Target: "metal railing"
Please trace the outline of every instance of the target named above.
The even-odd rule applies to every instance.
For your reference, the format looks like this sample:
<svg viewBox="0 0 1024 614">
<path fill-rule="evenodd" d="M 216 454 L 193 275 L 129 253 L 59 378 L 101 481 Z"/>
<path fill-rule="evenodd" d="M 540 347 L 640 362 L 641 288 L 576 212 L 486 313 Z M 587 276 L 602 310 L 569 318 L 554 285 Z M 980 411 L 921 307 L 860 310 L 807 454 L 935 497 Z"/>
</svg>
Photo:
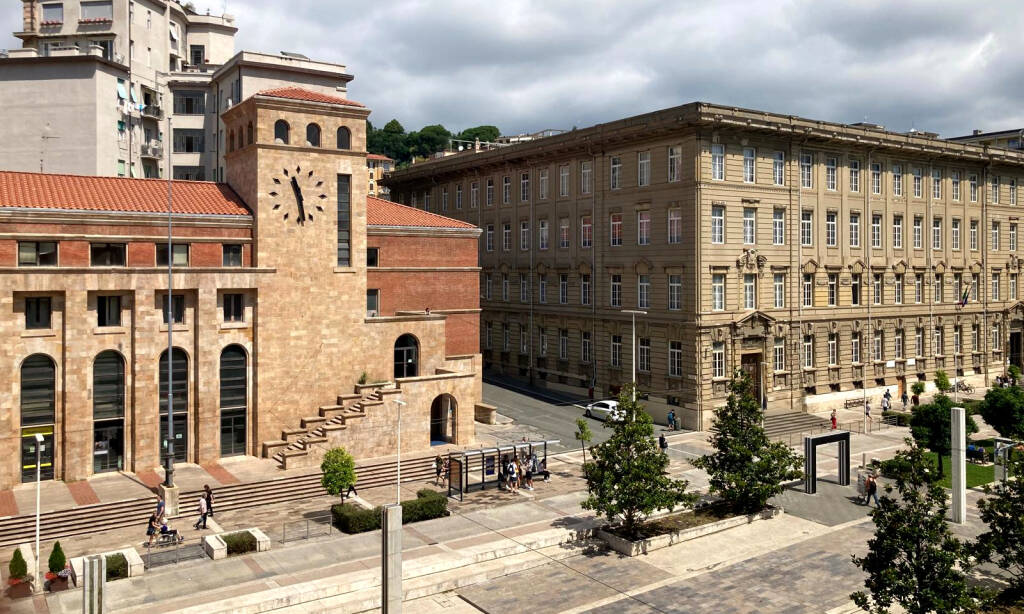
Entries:
<svg viewBox="0 0 1024 614">
<path fill-rule="evenodd" d="M 323 512 L 309 515 L 300 520 L 282 522 L 280 543 L 309 539 L 314 537 L 329 536 L 333 531 L 333 520 L 331 512 Z"/>
<path fill-rule="evenodd" d="M 163 112 L 162 108 L 158 105 L 144 105 L 141 110 L 141 114 L 145 117 L 157 119 L 163 119 Z"/>
<path fill-rule="evenodd" d="M 163 147 L 161 142 L 152 142 L 150 143 L 143 143 L 141 147 L 141 154 L 143 157 L 162 158 Z"/>
<path fill-rule="evenodd" d="M 878 419 L 864 419 L 837 423 L 836 430 L 843 430 L 859 434 L 868 434 L 897 427 L 895 415 Z M 830 424 L 827 423 L 819 427 L 776 436 L 769 438 L 775 441 L 785 442 L 789 446 L 802 446 L 804 437 L 825 432 L 832 430 Z"/>
<path fill-rule="evenodd" d="M 144 558 L 144 569 L 167 565 L 175 565 L 183 561 L 199 559 L 206 556 L 202 546 L 202 538 L 188 539 L 176 542 L 164 543 L 158 541 L 153 544 L 147 543 Z"/>
</svg>

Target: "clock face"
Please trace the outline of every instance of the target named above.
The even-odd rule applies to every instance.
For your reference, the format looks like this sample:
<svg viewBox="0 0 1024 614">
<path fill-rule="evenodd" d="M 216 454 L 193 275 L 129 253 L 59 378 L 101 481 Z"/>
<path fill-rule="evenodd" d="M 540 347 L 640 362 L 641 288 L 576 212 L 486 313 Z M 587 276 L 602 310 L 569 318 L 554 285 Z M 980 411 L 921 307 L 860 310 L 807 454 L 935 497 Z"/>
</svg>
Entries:
<svg viewBox="0 0 1024 614">
<path fill-rule="evenodd" d="M 273 210 L 281 212 L 283 221 L 293 220 L 300 225 L 304 225 L 306 221 L 314 222 L 314 211 L 318 214 L 324 212 L 323 205 L 327 198 L 324 188 L 324 182 L 316 177 L 313 170 L 303 171 L 300 166 L 296 166 L 293 172 L 287 168 L 282 169 L 282 175 L 273 177 L 274 189 L 267 194 L 274 199 Z"/>
</svg>

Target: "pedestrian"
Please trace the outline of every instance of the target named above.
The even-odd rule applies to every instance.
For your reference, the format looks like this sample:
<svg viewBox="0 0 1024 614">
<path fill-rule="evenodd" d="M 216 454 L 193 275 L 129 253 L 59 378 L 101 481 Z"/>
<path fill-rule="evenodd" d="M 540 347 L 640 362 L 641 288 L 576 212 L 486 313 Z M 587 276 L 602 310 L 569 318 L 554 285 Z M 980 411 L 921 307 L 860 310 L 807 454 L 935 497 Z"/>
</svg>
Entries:
<svg viewBox="0 0 1024 614">
<path fill-rule="evenodd" d="M 514 457 L 514 461 L 516 468 L 516 475 L 517 483 L 516 481 L 517 490 L 525 486 L 526 482 L 525 477 L 525 473 L 523 465 L 521 460 L 517 453 Z"/>
<path fill-rule="evenodd" d="M 667 416 L 667 420 L 668 426 L 670 430 L 676 430 L 676 424 L 675 419 L 676 419 L 674 410 L 670 409 Z"/>
<path fill-rule="evenodd" d="M 546 458 L 539 461 L 537 470 L 536 474 L 541 476 L 544 481 L 550 481 L 550 471 L 547 470 L 547 465 Z"/>
<path fill-rule="evenodd" d="M 200 496 L 197 508 L 197 512 L 200 516 L 194 525 L 195 530 L 206 529 L 206 525 L 208 510 L 205 496 Z"/>
<path fill-rule="evenodd" d="M 890 408 L 890 400 L 888 396 L 883 396 L 882 402 L 881 405 L 883 413 L 889 410 Z"/>
<path fill-rule="evenodd" d="M 879 504 L 877 493 L 877 478 L 873 475 L 869 475 L 866 484 L 866 488 L 865 505 L 869 505 L 872 498 L 874 499 L 875 505 L 877 508 Z"/>
<path fill-rule="evenodd" d="M 442 470 L 443 472 L 444 461 L 439 454 L 434 458 L 435 476 L 435 485 L 439 485 L 441 478 Z"/>
<path fill-rule="evenodd" d="M 830 417 L 831 427 L 832 431 L 837 429 L 837 410 L 833 409 Z"/>
<path fill-rule="evenodd" d="M 158 500 L 156 506 L 155 517 L 159 518 L 163 516 L 165 511 L 165 503 L 164 499 L 162 495 L 158 495 Z"/>
<path fill-rule="evenodd" d="M 892 397 L 891 392 L 887 387 L 883 396 L 885 400 L 891 400 Z"/>
<path fill-rule="evenodd" d="M 909 399 L 907 392 L 904 390 L 901 396 L 902 406 L 903 404 L 903 409 L 906 410 L 908 405 Z"/>
<path fill-rule="evenodd" d="M 532 491 L 534 490 L 533 483 L 533 466 L 532 466 L 529 458 L 525 458 L 522 467 L 524 474 L 524 484 L 526 489 Z"/>
<path fill-rule="evenodd" d="M 510 460 L 507 467 L 508 485 L 510 491 L 514 493 L 518 491 L 518 478 L 516 468 L 516 464 L 514 460 Z"/>
<path fill-rule="evenodd" d="M 443 465 L 441 475 L 442 485 L 447 486 L 448 482 L 450 478 L 450 461 L 447 457 L 443 461 Z"/>
<path fill-rule="evenodd" d="M 212 490 L 208 485 L 204 485 L 204 497 L 206 501 L 207 505 L 207 513 L 210 517 L 214 516 L 214 512 L 213 503 L 214 499 L 213 495 Z"/>
<path fill-rule="evenodd" d="M 161 519 L 160 532 L 161 536 L 167 536 L 171 539 L 176 542 L 180 542 L 184 541 L 184 538 L 177 530 L 169 528 L 165 517 Z"/>
<path fill-rule="evenodd" d="M 865 417 L 867 421 L 870 421 L 871 417 L 870 412 L 871 411 L 870 402 L 867 400 L 865 400 L 864 407 L 864 411 Z"/>
<path fill-rule="evenodd" d="M 667 455 L 668 443 L 664 433 L 659 435 L 658 444 L 659 448 L 662 453 Z"/>
<path fill-rule="evenodd" d="M 160 528 L 159 517 L 155 512 L 148 518 L 146 534 L 148 537 L 148 546 L 152 546 L 155 537 Z"/>
</svg>

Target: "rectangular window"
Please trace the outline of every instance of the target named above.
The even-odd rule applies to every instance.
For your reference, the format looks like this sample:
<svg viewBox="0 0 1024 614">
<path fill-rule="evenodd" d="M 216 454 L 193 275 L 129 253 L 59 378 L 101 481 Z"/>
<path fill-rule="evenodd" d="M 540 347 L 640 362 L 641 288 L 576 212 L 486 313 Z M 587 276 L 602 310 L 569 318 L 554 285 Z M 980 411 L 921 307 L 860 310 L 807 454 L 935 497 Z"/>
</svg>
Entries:
<svg viewBox="0 0 1024 614">
<path fill-rule="evenodd" d="M 872 194 L 877 195 L 881 194 L 881 164 L 877 163 L 871 163 L 871 188 Z"/>
<path fill-rule="evenodd" d="M 520 354 L 529 354 L 529 340 L 528 333 L 526 327 L 520 324 L 519 327 Z"/>
<path fill-rule="evenodd" d="M 917 327 L 915 330 L 915 351 L 917 356 L 923 356 L 925 352 L 924 341 L 924 329 L 921 327 Z"/>
<path fill-rule="evenodd" d="M 638 245 L 646 245 L 650 244 L 650 228 L 651 216 L 650 211 L 639 211 L 637 214 L 637 226 L 638 234 L 637 241 Z"/>
<path fill-rule="evenodd" d="M 838 333 L 830 333 L 828 336 L 828 363 L 831 367 L 838 363 Z"/>
<path fill-rule="evenodd" d="M 484 337 L 485 349 L 491 349 L 492 345 L 492 326 L 491 322 L 485 322 L 485 328 Z"/>
<path fill-rule="evenodd" d="M 610 306 L 615 307 L 621 307 L 622 304 L 621 297 L 622 299 L 621 274 L 612 274 L 610 281 Z"/>
<path fill-rule="evenodd" d="M 546 298 L 547 278 L 546 274 L 541 274 L 543 275 L 539 275 L 538 288 L 538 302 L 542 304 L 547 304 Z"/>
<path fill-rule="evenodd" d="M 855 193 L 859 192 L 860 172 L 860 160 L 849 160 L 849 173 L 850 191 Z"/>
<path fill-rule="evenodd" d="M 511 224 L 506 222 L 503 226 L 503 251 L 511 251 L 512 231 Z"/>
<path fill-rule="evenodd" d="M 993 221 L 991 227 L 991 243 L 990 248 L 993 250 L 999 250 L 1000 230 L 1000 223 L 996 221 Z"/>
<path fill-rule="evenodd" d="M 812 335 L 805 335 L 803 339 L 803 368 L 814 368 L 814 339 Z"/>
<path fill-rule="evenodd" d="M 563 165 L 559 167 L 559 197 L 567 197 L 569 193 L 569 165 Z"/>
<path fill-rule="evenodd" d="M 528 202 L 530 195 L 530 178 L 529 173 L 525 172 L 521 174 L 521 191 L 520 198 L 521 202 Z"/>
<path fill-rule="evenodd" d="M 756 309 L 756 274 L 744 274 L 744 309 Z"/>
<path fill-rule="evenodd" d="M 837 213 L 834 211 L 828 211 L 826 214 L 826 246 L 833 247 L 837 246 Z"/>
<path fill-rule="evenodd" d="M 548 185 L 549 173 L 548 169 L 541 169 L 539 172 L 539 198 L 543 200 L 548 198 Z"/>
<path fill-rule="evenodd" d="M 559 234 L 559 248 L 568 248 L 570 244 L 570 239 L 569 222 L 568 218 L 560 219 Z"/>
<path fill-rule="evenodd" d="M 813 212 L 805 210 L 801 212 L 801 246 L 811 246 L 813 243 Z"/>
<path fill-rule="evenodd" d="M 50 297 L 29 297 L 25 299 L 25 325 L 26 329 L 51 329 L 51 316 L 52 310 Z"/>
<path fill-rule="evenodd" d="M 622 169 L 621 158 L 616 156 L 610 157 L 610 189 L 619 189 L 621 186 L 621 175 Z"/>
<path fill-rule="evenodd" d="M 959 251 L 961 247 L 961 221 L 958 217 L 951 220 L 951 246 L 954 251 Z"/>
<path fill-rule="evenodd" d="M 931 174 L 932 190 L 932 199 L 941 199 L 942 173 L 940 169 L 933 169 Z"/>
<path fill-rule="evenodd" d="M 638 171 L 637 176 L 638 186 L 643 187 L 650 185 L 650 151 L 646 152 L 638 152 Z"/>
<path fill-rule="evenodd" d="M 860 245 L 860 213 L 852 212 L 849 217 L 849 228 L 850 234 L 849 239 L 851 248 L 858 248 Z"/>
<path fill-rule="evenodd" d="M 18 267 L 44 266 L 57 266 L 57 242 L 40 242 L 22 241 L 18 243 Z"/>
<path fill-rule="evenodd" d="M 621 359 L 622 335 L 611 335 L 610 354 L 610 366 L 617 367 L 621 366 Z"/>
<path fill-rule="evenodd" d="M 961 184 L 961 178 L 960 171 L 954 169 L 951 173 L 951 180 L 952 198 L 955 202 L 960 200 Z"/>
<path fill-rule="evenodd" d="M 547 356 L 547 350 L 548 346 L 546 334 L 546 329 L 543 327 L 539 327 L 538 330 L 539 352 L 539 356 Z"/>
<path fill-rule="evenodd" d="M 204 131 L 201 129 L 173 129 L 173 153 L 204 153 Z"/>
<path fill-rule="evenodd" d="M 520 302 L 525 303 L 529 301 L 528 292 L 528 277 L 524 274 L 519 274 L 520 288 Z"/>
<path fill-rule="evenodd" d="M 650 283 L 648 275 L 638 275 L 638 283 L 637 306 L 640 309 L 644 309 L 649 308 Z"/>
<path fill-rule="evenodd" d="M 773 368 L 775 372 L 785 371 L 786 368 L 784 339 L 776 337 L 774 341 L 773 350 Z"/>
<path fill-rule="evenodd" d="M 1009 250 L 1013 252 L 1017 251 L 1017 223 L 1009 223 Z"/>
<path fill-rule="evenodd" d="M 962 296 L 962 274 L 956 273 L 953 277 L 953 300 L 957 301 L 961 300 Z"/>
<path fill-rule="evenodd" d="M 828 157 L 826 160 L 826 189 L 830 191 L 835 191 L 837 188 L 837 168 L 838 160 L 834 157 Z"/>
<path fill-rule="evenodd" d="M 873 304 L 880 305 L 883 303 L 883 275 L 879 273 L 873 274 Z"/>
<path fill-rule="evenodd" d="M 915 274 L 915 303 L 923 303 L 923 274 L 917 273 L 919 274 Z"/>
<path fill-rule="evenodd" d="M 833 273 L 829 273 L 827 279 L 827 287 L 828 291 L 827 298 L 827 305 L 833 307 L 837 306 L 838 282 L 838 274 Z"/>
<path fill-rule="evenodd" d="M 1017 184 L 1016 179 L 1011 179 L 1009 182 L 1009 205 L 1017 205 Z"/>
<path fill-rule="evenodd" d="M 529 222 L 527 221 L 521 221 L 520 226 L 520 247 L 521 251 L 529 251 L 529 239 L 530 235 Z"/>
<path fill-rule="evenodd" d="M 904 334 L 902 328 L 896 331 L 894 338 L 894 353 L 896 359 L 904 359 Z"/>
<path fill-rule="evenodd" d="M 173 314 L 173 322 L 176 324 L 183 324 L 185 320 L 185 304 L 184 295 L 176 294 L 171 297 L 171 307 Z M 164 325 L 168 325 L 168 297 L 165 293 L 162 297 L 162 321 Z"/>
<path fill-rule="evenodd" d="M 944 346 L 944 328 L 940 327 L 936 327 L 933 332 L 934 336 L 934 345 L 933 352 L 937 355 L 945 355 Z"/>
<path fill-rule="evenodd" d="M 722 342 L 717 342 L 712 344 L 712 378 L 724 378 L 726 373 L 725 366 L 725 344 Z"/>
<path fill-rule="evenodd" d="M 590 216 L 582 216 L 580 229 L 581 231 L 581 248 L 590 248 L 592 245 L 592 225 Z"/>
<path fill-rule="evenodd" d="M 585 161 L 581 163 L 581 193 L 585 195 L 590 194 L 592 190 L 592 163 L 589 161 Z"/>
<path fill-rule="evenodd" d="M 475 209 L 478 208 L 479 202 L 479 189 L 478 182 L 471 182 L 471 208 Z"/>
<path fill-rule="evenodd" d="M 903 178 L 901 165 L 895 164 L 892 167 L 893 191 L 894 196 L 902 196 L 903 192 Z"/>
<path fill-rule="evenodd" d="M 717 273 L 712 275 L 712 310 L 717 311 L 722 311 L 725 307 L 725 275 L 723 274 Z"/>
<path fill-rule="evenodd" d="M 974 251 L 978 250 L 978 220 L 971 220 L 969 230 L 969 239 L 970 249 Z"/>
<path fill-rule="evenodd" d="M 724 180 L 725 176 L 724 155 L 725 154 L 724 145 L 718 144 L 711 145 L 712 180 Z"/>
<path fill-rule="evenodd" d="M 455 206 L 456 210 L 461 210 L 463 207 L 463 187 L 461 183 L 456 186 L 456 195 Z"/>
<path fill-rule="evenodd" d="M 650 372 L 651 368 L 651 343 L 650 338 L 640 337 L 638 340 L 638 359 L 637 370 L 643 372 Z"/>
<path fill-rule="evenodd" d="M 802 305 L 805 307 L 813 307 L 813 274 L 803 274 L 802 297 Z"/>
<path fill-rule="evenodd" d="M 996 301 L 1000 300 L 1000 273 L 993 273 L 991 280 L 991 300 Z"/>
<path fill-rule="evenodd" d="M 900 274 L 895 275 L 894 294 L 894 304 L 903 304 L 904 275 Z"/>
<path fill-rule="evenodd" d="M 90 265 L 96 267 L 121 267 L 125 266 L 125 244 L 111 243 L 90 243 Z"/>
<path fill-rule="evenodd" d="M 590 283 L 590 274 L 581 274 L 580 279 L 580 283 L 581 305 L 590 305 L 591 300 Z"/>
<path fill-rule="evenodd" d="M 711 216 L 711 242 L 714 244 L 724 244 L 724 221 L 725 209 L 721 206 L 713 206 Z"/>
<path fill-rule="evenodd" d="M 505 274 L 502 274 L 502 301 L 508 302 L 510 297 L 509 276 L 506 272 Z"/>
<path fill-rule="evenodd" d="M 668 182 L 678 182 L 681 178 L 682 148 L 679 146 L 670 146 L 668 149 L 668 166 L 667 177 Z"/>
<path fill-rule="evenodd" d="M 559 304 L 567 304 L 568 288 L 568 274 L 560 274 L 559 279 Z"/>
<path fill-rule="evenodd" d="M 242 245 L 238 244 L 222 244 L 222 267 L 241 267 L 243 263 L 242 256 Z"/>
<path fill-rule="evenodd" d="M 990 182 L 990 202 L 994 204 L 999 204 L 1000 179 L 998 176 L 992 176 Z"/>
<path fill-rule="evenodd" d="M 884 360 L 884 338 L 882 330 L 875 330 L 873 337 L 873 361 L 879 362 Z"/>
<path fill-rule="evenodd" d="M 510 350 L 511 343 L 510 338 L 510 328 L 509 324 L 505 323 L 502 326 L 502 350 L 506 352 Z"/>
<path fill-rule="evenodd" d="M 586 363 L 591 363 L 591 333 L 586 331 L 581 333 L 581 362 Z"/>
<path fill-rule="evenodd" d="M 963 335 L 961 326 L 957 325 L 958 326 L 954 326 L 954 354 L 962 354 L 962 337 Z"/>
<path fill-rule="evenodd" d="M 934 274 L 933 301 L 936 304 L 942 304 L 944 297 L 944 280 L 942 274 Z"/>
<path fill-rule="evenodd" d="M 486 273 L 484 276 L 484 300 L 491 300 L 492 296 L 492 274 Z"/>
<path fill-rule="evenodd" d="M 172 266 L 182 266 L 187 267 L 189 264 L 189 244 L 176 244 L 171 245 L 172 255 Z M 156 243 L 156 266 L 168 266 L 168 247 L 166 243 Z"/>
<path fill-rule="evenodd" d="M 350 237 L 351 231 L 351 176 L 346 174 L 337 174 L 337 266 L 342 267 L 351 266 L 351 241 Z"/>
<path fill-rule="evenodd" d="M 756 243 L 756 209 L 747 207 L 743 211 L 743 242 L 748 245 Z"/>
<path fill-rule="evenodd" d="M 173 92 L 173 111 L 175 115 L 201 115 L 205 114 L 205 92 L 199 91 L 189 91 L 177 90 Z"/>
<path fill-rule="evenodd" d="M 1012 301 L 1018 299 L 1017 292 L 1017 283 L 1018 275 L 1015 273 L 1009 273 L 1009 291 L 1008 300 Z"/>
<path fill-rule="evenodd" d="M 921 198 L 923 191 L 923 175 L 922 170 L 920 167 L 912 169 L 913 181 L 913 192 L 915 198 Z"/>
<path fill-rule="evenodd" d="M 223 295 L 223 317 L 225 322 L 242 322 L 244 319 L 244 295 L 239 293 L 229 293 Z M 379 290 L 375 290 L 368 289 L 367 292 L 368 301 L 367 306 L 367 313 L 379 313 Z M 372 304 L 370 303 L 371 295 L 372 291 Z"/>
<path fill-rule="evenodd" d="M 682 377 L 682 343 L 678 341 L 670 341 L 669 346 L 669 376 L 674 377 Z"/>
<path fill-rule="evenodd" d="M 861 274 L 852 274 L 851 279 L 851 305 L 858 306 L 861 304 L 861 298 L 862 276 Z"/>
<path fill-rule="evenodd" d="M 755 149 L 753 148 L 747 147 L 743 149 L 743 181 L 747 183 L 755 183 Z"/>
<path fill-rule="evenodd" d="M 939 251 L 942 247 L 942 218 L 933 217 L 932 230 L 932 248 Z"/>
<path fill-rule="evenodd" d="M 872 214 L 872 247 L 877 249 L 882 247 L 882 231 L 881 226 L 882 216 L 878 214 Z"/>
<path fill-rule="evenodd" d="M 487 252 L 492 252 L 494 248 L 494 228 L 493 224 L 486 225 L 485 238 L 485 248 Z"/>
<path fill-rule="evenodd" d="M 856 364 L 861 362 L 861 333 L 853 333 L 851 340 L 851 362 Z"/>
<path fill-rule="evenodd" d="M 59 24 L 63 23 L 63 3 L 49 3 L 42 5 L 42 25 Z"/>
<path fill-rule="evenodd" d="M 808 153 L 802 153 L 800 156 L 800 166 L 801 188 L 813 188 L 812 169 L 812 154 Z"/>
<path fill-rule="evenodd" d="M 922 248 L 923 243 L 923 218 L 920 216 L 915 216 L 913 222 L 913 246 L 916 250 Z"/>
<path fill-rule="evenodd" d="M 668 282 L 668 310 L 679 310 L 681 307 L 681 275 L 669 275 Z"/>
<path fill-rule="evenodd" d="M 785 211 L 781 209 L 773 209 L 773 245 L 783 245 L 785 242 Z"/>
<path fill-rule="evenodd" d="M 503 177 L 503 182 L 502 187 L 503 191 L 502 196 L 502 203 L 508 205 L 511 201 L 511 178 L 507 175 Z"/>
<path fill-rule="evenodd" d="M 442 189 L 442 194 L 441 211 L 445 213 L 448 209 L 449 195 L 448 187 L 444 186 Z M 427 200 L 430 194 L 425 194 L 425 208 L 429 210 L 429 203 Z"/>
<path fill-rule="evenodd" d="M 485 191 L 485 202 L 487 207 L 493 206 L 494 202 L 494 180 L 490 178 L 486 180 Z"/>
<path fill-rule="evenodd" d="M 775 185 L 780 186 L 785 185 L 785 153 L 780 151 L 774 152 L 773 163 L 773 181 Z"/>
<path fill-rule="evenodd" d="M 894 215 L 893 220 L 893 249 L 902 249 L 902 241 L 903 219 L 903 215 Z"/>
<path fill-rule="evenodd" d="M 970 174 L 969 177 L 969 190 L 970 202 L 977 202 L 978 198 L 978 176 L 975 174 Z"/>
<path fill-rule="evenodd" d="M 547 220 L 539 220 L 538 225 L 538 242 L 540 250 L 547 250 L 549 245 L 549 229 Z"/>
<path fill-rule="evenodd" d="M 670 244 L 677 244 L 681 242 L 681 210 L 677 208 L 673 208 L 668 210 L 668 233 L 667 242 Z"/>
<path fill-rule="evenodd" d="M 97 1 L 83 1 L 81 4 L 81 10 L 80 17 L 84 20 L 102 20 L 111 21 L 113 18 L 112 0 L 99 0 Z"/>
<path fill-rule="evenodd" d="M 774 308 L 785 308 L 785 274 L 779 273 L 775 273 L 773 277 Z"/>
</svg>

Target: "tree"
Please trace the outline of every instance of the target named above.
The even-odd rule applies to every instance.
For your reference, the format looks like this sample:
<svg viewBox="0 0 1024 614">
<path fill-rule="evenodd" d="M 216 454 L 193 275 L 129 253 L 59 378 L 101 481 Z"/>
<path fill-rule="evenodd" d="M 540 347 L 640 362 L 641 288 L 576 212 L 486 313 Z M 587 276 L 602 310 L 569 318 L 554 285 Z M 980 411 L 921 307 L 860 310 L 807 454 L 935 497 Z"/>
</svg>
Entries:
<svg viewBox="0 0 1024 614">
<path fill-rule="evenodd" d="M 714 417 L 712 443 L 716 452 L 696 459 L 693 464 L 709 473 L 710 491 L 719 495 L 735 512 L 750 513 L 761 511 L 771 497 L 782 492 L 784 482 L 799 479 L 804 475 L 800 468 L 803 459 L 782 443 L 769 441 L 761 424 L 763 415 L 761 406 L 753 395 L 750 378 L 746 373 L 737 372 L 730 383 L 730 393 L 725 407 L 717 411 Z"/>
<path fill-rule="evenodd" d="M 396 120 L 392 119 L 381 129 L 375 129 L 368 121 L 367 126 L 367 152 L 389 156 L 397 162 L 406 162 L 410 160 L 407 138 L 404 127 Z"/>
<path fill-rule="evenodd" d="M 66 557 L 61 546 L 59 541 L 56 541 L 50 554 L 48 560 L 48 570 L 52 573 L 57 573 L 63 570 L 66 564 Z"/>
<path fill-rule="evenodd" d="M 27 564 L 19 548 L 15 550 L 12 558 L 9 564 L 9 578 L 23 579 L 28 573 Z"/>
<path fill-rule="evenodd" d="M 617 420 L 609 417 L 604 427 L 614 429 L 612 436 L 606 441 L 592 448 L 592 462 L 583 465 L 590 494 L 581 506 L 605 516 L 611 522 L 621 521 L 622 530 L 629 536 L 635 536 L 639 526 L 650 514 L 659 509 L 671 509 L 677 506 L 691 507 L 697 500 L 697 495 L 685 492 L 689 482 L 670 478 L 667 474 L 669 459 L 658 448 L 651 419 L 640 404 L 632 399 L 633 384 L 627 384 L 619 394 L 619 407 L 624 413 L 625 419 Z"/>
<path fill-rule="evenodd" d="M 328 451 L 324 456 L 321 466 L 322 475 L 321 484 L 328 493 L 333 496 L 341 496 L 343 500 L 345 495 L 357 482 L 354 459 L 345 449 L 339 447 Z"/>
<path fill-rule="evenodd" d="M 407 142 L 411 153 L 415 156 L 429 157 L 436 152 L 445 150 L 448 146 L 452 136 L 450 132 L 441 125 L 429 125 L 422 128 L 417 132 L 409 133 Z"/>
<path fill-rule="evenodd" d="M 887 485 L 878 507 L 871 513 L 875 528 L 874 537 L 868 541 L 868 553 L 863 557 L 853 557 L 853 562 L 866 573 L 865 586 L 868 590 L 852 593 L 851 598 L 857 606 L 873 614 L 887 614 L 895 602 L 910 614 L 953 613 L 973 610 L 980 595 L 977 589 L 968 586 L 967 577 L 971 564 L 968 548 L 950 532 L 945 519 L 947 507 L 945 490 L 939 486 L 922 449 L 908 439 L 909 449 L 898 452 L 896 456 L 895 489 L 898 496 L 893 496 L 893 486 Z"/>
<path fill-rule="evenodd" d="M 1008 374 L 1013 381 L 1013 384 L 1016 385 L 1020 381 L 1022 373 L 1021 369 L 1016 365 L 1010 365 L 1007 370 Z"/>
<path fill-rule="evenodd" d="M 1012 386 L 1007 388 L 995 387 L 988 390 L 978 410 L 983 419 L 1003 437 L 1019 440 L 1024 439 L 1024 390 L 1016 386 Z"/>
<path fill-rule="evenodd" d="M 466 129 L 460 132 L 456 137 L 459 140 L 474 141 L 478 139 L 482 142 L 495 142 L 500 135 L 500 131 L 496 126 L 490 125 L 482 125 L 475 127 Z"/>
<path fill-rule="evenodd" d="M 577 430 L 574 435 L 575 439 L 581 442 L 581 448 L 583 452 L 583 462 L 586 463 L 586 444 L 592 442 L 592 433 L 585 419 L 579 417 L 576 421 Z"/>
<path fill-rule="evenodd" d="M 943 456 L 951 454 L 951 410 L 953 403 L 949 397 L 943 394 L 937 394 L 931 403 L 920 406 L 914 409 L 910 419 L 911 432 L 917 444 L 935 453 L 938 458 L 938 478 L 943 477 Z M 966 416 L 966 428 L 967 434 L 976 433 L 979 429 L 971 416 Z"/>
<path fill-rule="evenodd" d="M 937 370 L 935 373 L 935 377 L 934 382 L 937 389 L 942 393 L 948 393 L 952 388 L 948 375 L 942 370 Z"/>
<path fill-rule="evenodd" d="M 1010 575 L 1009 584 L 1003 595 L 1009 603 L 1020 601 L 1024 596 L 1024 478 L 1024 455 L 1014 453 L 1008 460 L 1007 472 L 1016 477 L 1002 482 L 993 487 L 989 485 L 984 486 L 986 497 L 978 501 L 981 520 L 988 526 L 988 531 L 979 536 L 975 545 L 975 552 L 979 560 L 994 562 Z"/>
</svg>

